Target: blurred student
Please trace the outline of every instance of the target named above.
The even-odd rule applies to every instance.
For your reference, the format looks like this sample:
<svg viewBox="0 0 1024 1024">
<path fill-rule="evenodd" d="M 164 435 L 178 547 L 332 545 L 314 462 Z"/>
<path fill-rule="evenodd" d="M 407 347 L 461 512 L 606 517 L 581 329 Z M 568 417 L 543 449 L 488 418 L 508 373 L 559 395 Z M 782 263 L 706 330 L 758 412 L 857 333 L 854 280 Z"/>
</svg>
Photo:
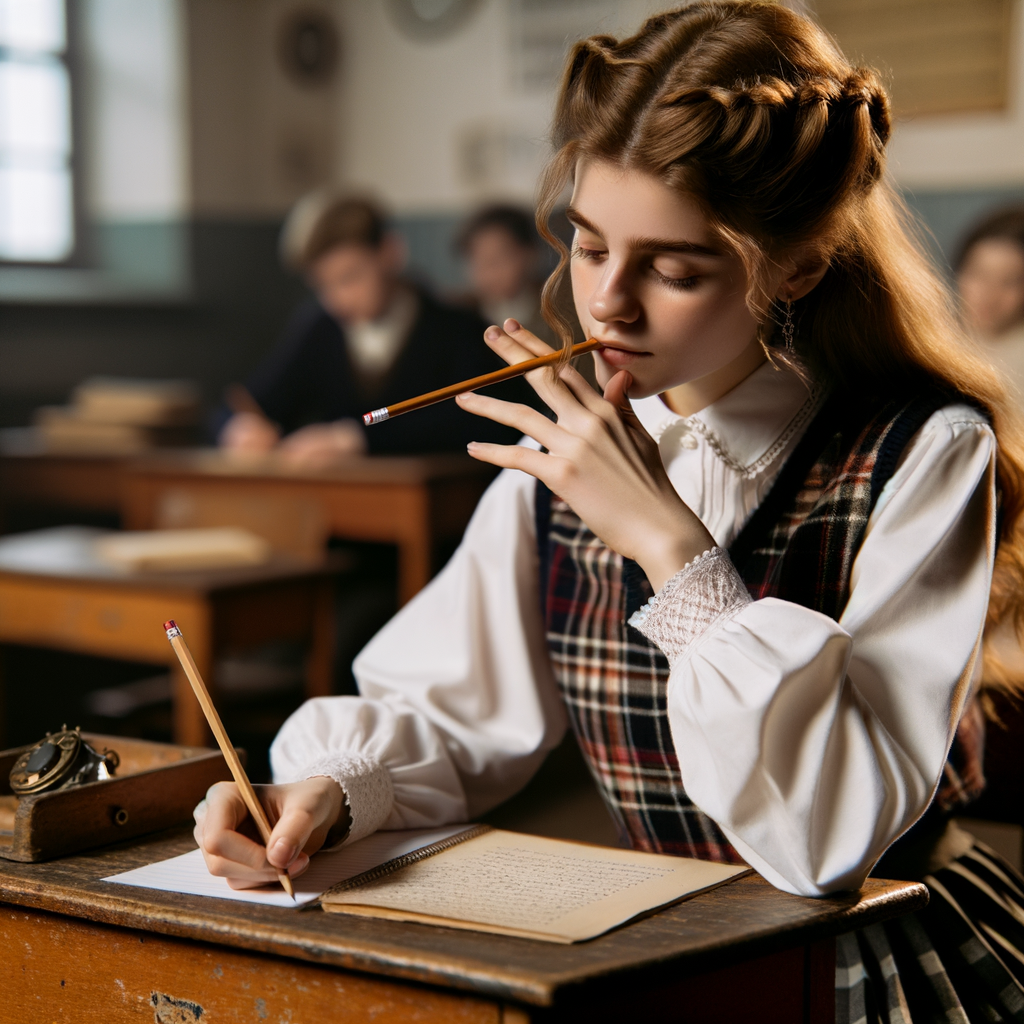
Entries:
<svg viewBox="0 0 1024 1024">
<path fill-rule="evenodd" d="M 484 207 L 471 216 L 461 230 L 457 245 L 465 260 L 474 302 L 487 323 L 500 324 L 511 317 L 545 340 L 554 341 L 554 335 L 542 318 L 540 304 L 542 283 L 540 243 L 532 213 L 514 205 L 497 204 Z"/>
<path fill-rule="evenodd" d="M 1024 399 L 1024 206 L 998 211 L 979 223 L 964 240 L 957 264 L 957 282 L 966 326 L 994 363 L 1005 371 L 1020 397 Z"/>
<path fill-rule="evenodd" d="M 499 368 L 503 365 L 481 340 L 486 324 L 472 312 L 447 306 L 402 279 L 406 248 L 378 205 L 363 197 L 314 195 L 300 202 L 286 223 L 282 246 L 286 263 L 305 274 L 315 297 L 296 311 L 281 341 L 246 383 L 251 400 L 236 404 L 233 416 L 224 412 L 218 442 L 227 449 L 251 452 L 278 451 L 287 462 L 310 467 L 325 466 L 356 453 L 409 454 L 464 450 L 470 440 L 516 441 L 516 431 L 483 423 L 450 402 L 365 430 L 360 417 L 367 411 Z M 481 437 L 481 428 L 495 427 L 487 438 Z M 501 385 L 514 401 L 518 392 Z"/>
<path fill-rule="evenodd" d="M 507 204 L 495 204 L 482 208 L 469 218 L 459 234 L 457 246 L 465 261 L 472 291 L 468 303 L 476 308 L 488 323 L 501 324 L 508 318 L 514 319 L 548 344 L 557 345 L 560 341 L 541 315 L 541 296 L 544 278 L 540 240 L 532 213 L 520 207 Z M 589 354 L 574 359 L 573 364 L 592 386 L 596 386 L 594 356 Z M 571 323 L 576 321 L 570 291 L 563 289 L 553 297 L 554 303 Z M 544 411 L 543 405 L 533 395 L 521 400 Z M 586 340 L 582 332 L 576 332 L 575 341 Z"/>
</svg>

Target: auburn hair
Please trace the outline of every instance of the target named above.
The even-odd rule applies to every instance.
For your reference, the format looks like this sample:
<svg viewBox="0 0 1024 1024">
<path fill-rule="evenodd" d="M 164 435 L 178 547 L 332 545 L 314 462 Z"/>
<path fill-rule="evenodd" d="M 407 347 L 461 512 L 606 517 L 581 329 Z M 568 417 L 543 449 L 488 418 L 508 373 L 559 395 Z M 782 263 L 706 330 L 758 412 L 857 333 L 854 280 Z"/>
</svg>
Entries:
<svg viewBox="0 0 1024 1024">
<path fill-rule="evenodd" d="M 653 17 L 630 39 L 595 36 L 575 44 L 567 63 L 552 125 L 554 153 L 542 179 L 537 213 L 539 230 L 561 258 L 544 291 L 544 313 L 569 346 L 572 327 L 554 300 L 571 255 L 548 224 L 581 158 L 602 159 L 652 175 L 697 203 L 723 242 L 740 256 L 748 277 L 747 303 L 761 326 L 761 343 L 774 361 L 787 364 L 822 386 L 859 390 L 865 397 L 907 394 L 937 384 L 987 411 L 998 439 L 999 544 L 987 623 L 990 636 L 1001 623 L 1024 632 L 1024 548 L 1019 527 L 1024 506 L 1024 440 L 1000 376 L 972 348 L 963 333 L 948 287 L 925 253 L 919 229 L 885 173 L 885 149 L 892 125 L 888 96 L 875 70 L 851 65 L 820 26 L 776 3 L 747 0 L 698 0 L 684 8 Z M 828 265 L 820 284 L 793 306 L 796 329 L 792 353 L 780 344 L 782 313 L 769 284 L 783 259 L 808 267 Z M 1017 684 L 990 651 L 986 651 L 985 680 L 1008 688 Z"/>
</svg>

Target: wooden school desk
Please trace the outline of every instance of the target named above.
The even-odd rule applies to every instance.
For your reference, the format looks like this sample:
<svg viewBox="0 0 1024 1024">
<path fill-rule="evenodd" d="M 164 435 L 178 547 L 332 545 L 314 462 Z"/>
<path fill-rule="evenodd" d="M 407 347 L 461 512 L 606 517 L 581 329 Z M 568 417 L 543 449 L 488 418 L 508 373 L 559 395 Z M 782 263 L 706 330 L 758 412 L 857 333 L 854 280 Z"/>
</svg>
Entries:
<svg viewBox="0 0 1024 1024">
<path fill-rule="evenodd" d="M 174 680 L 174 740 L 186 746 L 203 746 L 209 737 L 207 722 L 161 626 L 172 617 L 181 626 L 200 671 L 215 688 L 214 659 L 222 651 L 249 649 L 280 640 L 307 641 L 306 696 L 329 695 L 332 691 L 333 625 L 333 579 L 341 566 L 334 559 L 312 564 L 279 556 L 260 566 L 176 573 L 122 573 L 97 561 L 91 550 L 93 539 L 104 532 L 85 527 L 63 527 L 0 539 L 0 642 L 40 646 L 169 666 Z"/>
<path fill-rule="evenodd" d="M 332 469 L 315 472 L 292 470 L 270 457 L 240 460 L 211 449 L 157 453 L 127 466 L 122 484 L 122 518 L 126 529 L 148 529 L 157 524 L 161 500 L 170 493 L 245 495 L 256 503 L 262 498 L 286 497 L 314 504 L 322 510 L 328 533 L 339 538 L 396 544 L 399 552 L 399 601 L 404 604 L 431 579 L 434 548 L 440 542 L 458 540 L 495 470 L 462 455 L 356 457 Z"/>
<path fill-rule="evenodd" d="M 46 453 L 31 427 L 0 430 L 0 528 L 16 512 L 47 510 L 68 514 L 83 513 L 116 516 L 120 511 L 120 495 L 122 471 L 130 458 L 122 455 L 63 455 Z"/>
<path fill-rule="evenodd" d="M 185 828 L 95 852 L 37 865 L 0 861 L 0 1021 L 21 1024 L 151 1021 L 185 1024 L 235 1021 L 304 1024 L 502 1022 L 633 1021 L 699 1024 L 825 1024 L 834 1018 L 834 936 L 925 906 L 928 891 L 919 884 L 870 880 L 862 892 L 813 901 L 778 892 L 757 876 L 749 876 L 587 943 L 560 945 L 422 925 L 327 914 L 316 908 L 294 911 L 111 885 L 100 878 L 195 848 L 189 831 Z"/>
</svg>

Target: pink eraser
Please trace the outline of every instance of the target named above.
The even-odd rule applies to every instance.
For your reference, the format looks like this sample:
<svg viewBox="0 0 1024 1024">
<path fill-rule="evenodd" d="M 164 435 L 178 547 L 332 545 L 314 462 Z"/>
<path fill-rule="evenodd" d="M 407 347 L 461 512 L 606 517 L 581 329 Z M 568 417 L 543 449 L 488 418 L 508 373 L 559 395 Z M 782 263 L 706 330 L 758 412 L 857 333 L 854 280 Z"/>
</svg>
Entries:
<svg viewBox="0 0 1024 1024">
<path fill-rule="evenodd" d="M 177 629 L 176 624 L 174 620 L 167 620 L 163 625 L 164 630 Z"/>
<path fill-rule="evenodd" d="M 373 417 L 371 413 L 363 414 L 363 421 L 365 426 L 369 426 L 372 425 Z"/>
</svg>

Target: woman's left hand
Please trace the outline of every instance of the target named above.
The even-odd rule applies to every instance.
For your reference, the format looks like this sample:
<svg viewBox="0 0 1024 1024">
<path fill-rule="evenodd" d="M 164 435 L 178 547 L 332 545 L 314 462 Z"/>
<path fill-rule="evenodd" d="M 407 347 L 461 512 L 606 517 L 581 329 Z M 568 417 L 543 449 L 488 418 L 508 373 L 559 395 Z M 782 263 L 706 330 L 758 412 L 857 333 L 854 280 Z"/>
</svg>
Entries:
<svg viewBox="0 0 1024 1024">
<path fill-rule="evenodd" d="M 534 409 L 471 392 L 456 399 L 468 411 L 523 431 L 547 449 L 547 454 L 522 446 L 471 443 L 467 449 L 474 458 L 505 468 L 516 468 L 536 477 L 562 498 L 603 542 L 623 556 L 637 560 L 656 592 L 681 568 L 715 544 L 711 535 L 674 489 L 665 470 L 657 445 L 637 419 L 626 396 L 633 378 L 622 370 L 609 381 L 602 398 L 571 365 L 558 370 L 548 366 L 527 374 L 526 379 L 558 418 L 555 423 Z M 551 348 L 513 320 L 507 320 L 504 331 L 492 326 L 485 334 L 488 345 L 510 364 L 552 352 Z"/>
</svg>

